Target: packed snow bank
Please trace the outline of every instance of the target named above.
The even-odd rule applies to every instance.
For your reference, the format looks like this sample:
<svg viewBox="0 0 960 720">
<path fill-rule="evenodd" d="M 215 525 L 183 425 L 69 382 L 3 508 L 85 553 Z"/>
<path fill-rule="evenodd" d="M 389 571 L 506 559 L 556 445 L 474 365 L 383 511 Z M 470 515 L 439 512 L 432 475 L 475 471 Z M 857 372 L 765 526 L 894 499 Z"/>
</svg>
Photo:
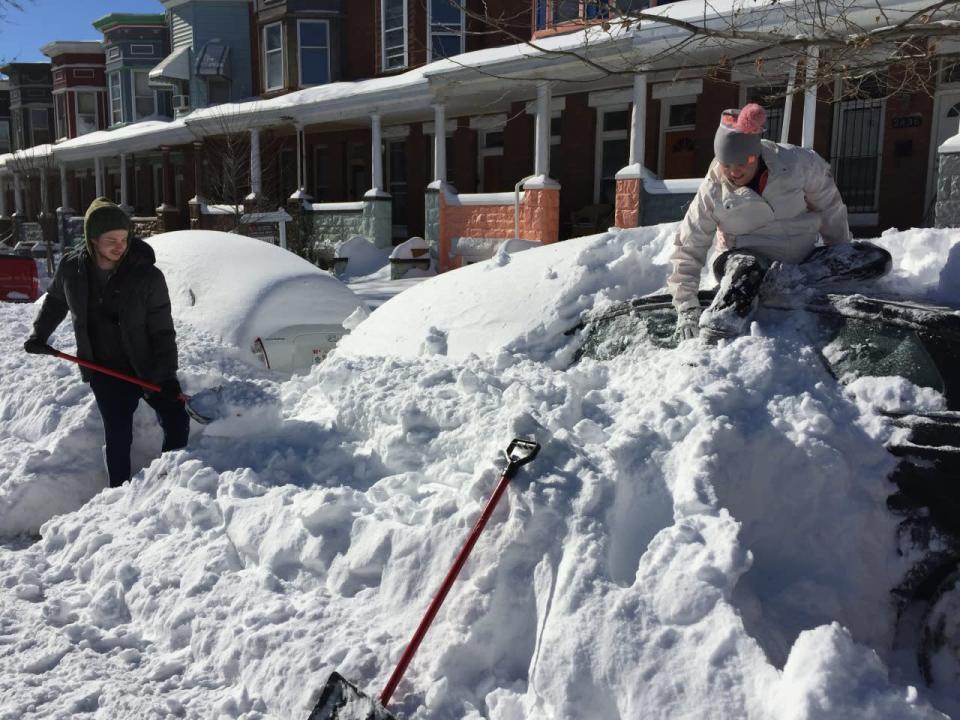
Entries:
<svg viewBox="0 0 960 720">
<path fill-rule="evenodd" d="M 157 256 L 157 265 L 165 272 L 174 314 L 177 318 L 242 349 L 248 349 L 255 339 L 291 325 L 340 323 L 364 303 L 336 278 L 296 255 L 273 245 L 240 235 L 211 231 L 179 231 L 154 236 L 148 239 Z"/>
<path fill-rule="evenodd" d="M 388 301 L 339 345 L 345 354 L 364 353 L 413 356 L 423 353 L 441 353 L 457 359 L 472 353 L 522 352 L 542 360 L 552 359 L 561 366 L 566 362 L 564 332 L 574 326 L 588 308 L 664 290 L 676 223 L 666 224 L 579 238 L 517 254 L 499 254 L 489 261 L 441 275 Z M 955 230 L 916 229 L 907 231 L 888 231 L 873 241 L 889 250 L 895 260 L 893 274 L 872 286 L 876 291 L 944 302 L 960 307 L 960 251 L 952 251 L 960 237 Z M 705 288 L 714 287 L 715 280 L 705 267 L 701 284 Z"/>
<path fill-rule="evenodd" d="M 936 709 L 960 706 L 957 686 L 928 691 L 911 664 L 891 652 L 894 609 L 888 595 L 914 560 L 895 553 L 895 519 L 884 506 L 892 460 L 882 444 L 889 429 L 873 407 L 879 397 L 926 408 L 937 399 L 891 380 L 849 390 L 838 385 L 790 328 L 770 326 L 713 350 L 692 342 L 670 351 L 641 344 L 607 364 L 589 360 L 556 370 L 574 340 L 558 332 L 581 309 L 662 285 L 669 225 L 540 248 L 424 282 L 409 308 L 434 307 L 436 324 L 412 315 L 391 325 L 377 316 L 407 301 L 399 295 L 357 328 L 353 352 L 341 349 L 308 375 L 273 384 L 281 410 L 243 438 L 195 436 L 187 450 L 157 458 L 122 489 L 101 491 L 81 508 L 45 523 L 39 543 L 0 556 L 0 718 L 137 717 L 305 718 L 332 669 L 378 694 L 498 477 L 500 454 L 512 436 L 536 437 L 545 447 L 511 484 L 395 696 L 394 711 L 416 720 L 550 718 L 942 719 Z M 33 481 L 21 460 L 55 444 L 61 481 L 98 490 L 87 463 L 98 454 L 87 391 L 73 374 L 56 381 L 50 358 L 0 357 L 0 369 L 15 379 L 0 411 L 1 469 L 26 487 Z M 179 328 L 188 384 L 224 376 L 240 367 L 188 324 Z M 74 437 L 79 422 L 29 426 L 28 412 L 62 413 L 82 405 L 92 432 Z M 26 329 L 30 308 L 5 307 L 0 336 L 12 344 Z M 394 347 L 368 330 L 377 322 Z"/>
</svg>

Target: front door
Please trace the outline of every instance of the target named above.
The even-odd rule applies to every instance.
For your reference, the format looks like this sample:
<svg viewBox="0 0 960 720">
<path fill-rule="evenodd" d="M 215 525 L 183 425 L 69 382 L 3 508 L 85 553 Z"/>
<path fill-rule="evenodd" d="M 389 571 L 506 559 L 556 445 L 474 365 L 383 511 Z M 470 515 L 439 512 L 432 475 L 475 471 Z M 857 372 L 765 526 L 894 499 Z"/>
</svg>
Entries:
<svg viewBox="0 0 960 720">
<path fill-rule="evenodd" d="M 695 170 L 695 130 L 678 130 L 676 131 L 666 131 L 664 138 L 664 148 L 665 148 L 663 177 L 667 179 L 690 178 L 696 177 Z"/>
</svg>

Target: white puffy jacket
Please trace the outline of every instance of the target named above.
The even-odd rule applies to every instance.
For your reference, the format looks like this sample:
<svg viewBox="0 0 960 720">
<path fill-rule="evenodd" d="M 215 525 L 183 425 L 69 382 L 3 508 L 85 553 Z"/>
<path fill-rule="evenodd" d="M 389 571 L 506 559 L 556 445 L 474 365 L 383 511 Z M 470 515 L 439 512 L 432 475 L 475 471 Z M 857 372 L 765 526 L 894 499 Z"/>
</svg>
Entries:
<svg viewBox="0 0 960 720">
<path fill-rule="evenodd" d="M 763 140 L 762 156 L 768 170 L 768 178 L 762 197 L 750 188 L 736 186 L 724 178 L 715 159 L 711 165 L 676 234 L 671 260 L 673 269 L 667 283 L 678 311 L 698 306 L 697 296 L 702 268 L 718 231 L 722 234 L 722 249 L 748 248 L 774 260 L 797 263 L 805 259 L 814 248 L 820 235 L 828 246 L 850 241 L 847 211 L 832 176 L 830 166 L 812 150 Z"/>
</svg>

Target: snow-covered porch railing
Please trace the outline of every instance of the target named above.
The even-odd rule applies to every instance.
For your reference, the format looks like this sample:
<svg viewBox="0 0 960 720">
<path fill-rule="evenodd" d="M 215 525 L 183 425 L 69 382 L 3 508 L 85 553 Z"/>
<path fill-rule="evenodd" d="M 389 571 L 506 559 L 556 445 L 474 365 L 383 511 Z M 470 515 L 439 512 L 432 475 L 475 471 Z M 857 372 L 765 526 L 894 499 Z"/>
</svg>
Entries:
<svg viewBox="0 0 960 720">
<path fill-rule="evenodd" d="M 559 235 L 559 185 L 548 178 L 536 176 L 525 181 L 522 192 L 462 194 L 446 183 L 432 183 L 426 200 L 428 240 L 435 238 L 439 272 L 459 267 L 465 262 L 472 262 L 492 256 L 498 244 L 508 239 L 522 239 L 544 244 L 556 242 Z"/>
<path fill-rule="evenodd" d="M 370 238 L 376 247 L 385 248 L 390 247 L 392 238 L 391 196 L 386 193 L 371 190 L 359 201 L 319 203 L 291 201 L 288 205 L 291 209 L 303 208 L 303 225 L 307 234 L 307 246 L 325 260 L 332 264 L 337 248 L 353 236 L 358 235 Z"/>
<path fill-rule="evenodd" d="M 616 204 L 614 225 L 620 228 L 626 228 L 650 225 L 681 220 L 699 187 L 703 178 L 690 178 L 665 180 L 658 177 L 646 168 L 639 165 L 630 165 L 616 173 Z"/>
</svg>

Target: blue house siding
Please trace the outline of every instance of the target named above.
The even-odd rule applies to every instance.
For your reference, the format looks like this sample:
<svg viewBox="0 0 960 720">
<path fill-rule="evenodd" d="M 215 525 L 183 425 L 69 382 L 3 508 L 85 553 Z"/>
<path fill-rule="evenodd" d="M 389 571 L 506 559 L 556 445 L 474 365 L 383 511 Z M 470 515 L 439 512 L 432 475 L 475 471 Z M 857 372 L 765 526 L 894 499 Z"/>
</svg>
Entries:
<svg viewBox="0 0 960 720">
<path fill-rule="evenodd" d="M 198 0 L 169 10 L 170 30 L 174 49 L 186 45 L 190 47 L 191 75 L 189 89 L 192 107 L 203 107 L 209 104 L 207 77 L 196 76 L 196 64 L 198 56 L 208 42 L 215 41 L 229 48 L 229 101 L 237 101 L 253 97 L 252 58 L 250 43 L 250 14 L 248 1 L 242 0 L 233 3 L 223 2 L 205 2 Z"/>
</svg>

